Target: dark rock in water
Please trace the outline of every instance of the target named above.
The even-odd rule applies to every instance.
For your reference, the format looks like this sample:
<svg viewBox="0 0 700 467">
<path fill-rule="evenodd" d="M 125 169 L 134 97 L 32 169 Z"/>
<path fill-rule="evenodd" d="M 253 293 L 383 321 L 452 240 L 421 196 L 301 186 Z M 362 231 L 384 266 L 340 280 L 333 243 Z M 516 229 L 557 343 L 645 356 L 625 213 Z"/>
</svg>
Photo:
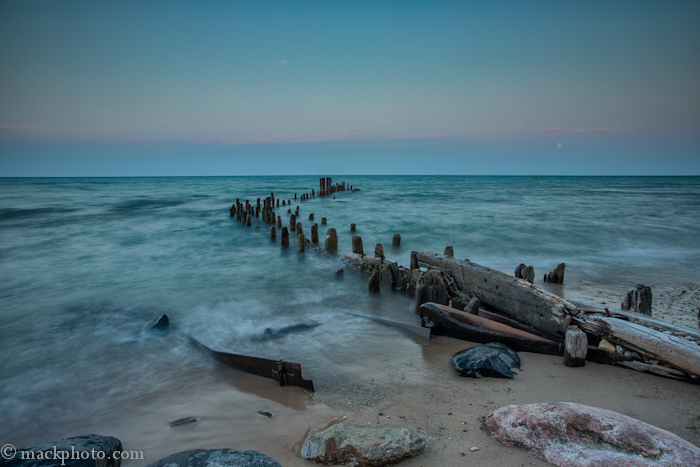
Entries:
<svg viewBox="0 0 700 467">
<path fill-rule="evenodd" d="M 652 316 L 652 295 L 651 288 L 638 283 L 634 289 L 626 293 L 623 297 L 621 305 L 621 310 L 630 310 Z"/>
<path fill-rule="evenodd" d="M 177 453 L 152 463 L 147 467 L 209 467 L 213 466 L 220 467 L 282 467 L 279 463 L 267 456 L 258 452 L 249 450 L 227 449 L 219 449 L 215 450 L 194 450 Z"/>
<path fill-rule="evenodd" d="M 523 263 L 521 263 L 516 267 L 514 276 L 517 278 L 522 278 L 522 276 L 521 271 L 527 266 Z"/>
<path fill-rule="evenodd" d="M 336 270 L 336 275 L 340 275 L 344 273 L 344 269 L 340 269 Z"/>
<path fill-rule="evenodd" d="M 483 345 L 479 345 L 457 353 L 453 357 L 453 361 L 456 369 L 461 376 L 465 376 L 478 378 L 485 377 L 503 377 L 512 379 L 516 374 L 511 369 L 520 369 L 520 360 L 516 352 L 512 350 L 503 344 L 493 342 Z"/>
<path fill-rule="evenodd" d="M 258 411 L 258 414 L 262 415 L 269 418 L 273 416 L 272 415 L 270 412 L 262 411 Z"/>
<path fill-rule="evenodd" d="M 504 406 L 488 415 L 485 422 L 487 428 L 493 437 L 504 445 L 525 448 L 536 457 L 560 467 L 596 466 L 645 467 L 700 466 L 700 449 L 689 442 L 669 432 L 615 412 L 573 403 L 563 402 Z"/>
<path fill-rule="evenodd" d="M 478 314 L 478 311 L 480 306 L 480 302 L 478 298 L 472 298 L 464 309 L 464 311 L 470 314 Z"/>
<path fill-rule="evenodd" d="M 6 452 L 3 447 L 3 457 L 0 461 L 1 467 L 120 467 L 120 459 L 115 459 L 114 452 L 122 452 L 122 444 L 117 438 L 92 434 L 45 443 L 18 448 L 15 455 L 12 459 L 5 459 Z"/>
<path fill-rule="evenodd" d="M 301 454 L 304 459 L 327 465 L 350 465 L 358 467 L 378 467 L 393 464 L 404 458 L 413 457 L 425 452 L 429 447 L 427 436 L 412 428 L 381 428 L 377 429 L 349 427 L 344 423 L 339 423 L 319 433 L 314 429 L 309 434 L 302 447 Z"/>
<path fill-rule="evenodd" d="M 168 328 L 169 324 L 169 319 L 166 314 L 162 314 L 161 316 L 156 319 L 154 323 L 151 327 L 151 329 L 163 330 Z"/>
<path fill-rule="evenodd" d="M 522 277 L 522 278 L 528 282 L 533 283 L 535 278 L 534 268 L 531 266 L 527 266 L 521 271 Z"/>
</svg>

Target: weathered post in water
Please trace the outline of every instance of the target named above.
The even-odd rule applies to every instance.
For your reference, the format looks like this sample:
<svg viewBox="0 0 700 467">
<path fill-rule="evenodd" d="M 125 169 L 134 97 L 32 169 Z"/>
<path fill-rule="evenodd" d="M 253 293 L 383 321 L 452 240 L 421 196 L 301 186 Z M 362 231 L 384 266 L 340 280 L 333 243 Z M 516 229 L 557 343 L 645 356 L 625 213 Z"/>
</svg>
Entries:
<svg viewBox="0 0 700 467">
<path fill-rule="evenodd" d="M 330 227 L 327 232 L 327 236 L 325 240 L 325 250 L 337 250 L 338 246 L 338 239 L 336 229 Z"/>
<path fill-rule="evenodd" d="M 309 216 L 309 220 L 314 220 L 314 215 L 312 212 Z"/>
<path fill-rule="evenodd" d="M 303 235 L 302 223 L 301 222 L 297 222 L 296 227 L 297 235 Z"/>
<path fill-rule="evenodd" d="M 293 213 L 290 217 L 290 226 L 289 230 L 293 233 L 296 229 L 296 217 Z"/>
<path fill-rule="evenodd" d="M 351 223 L 350 227 L 350 231 L 353 232 L 357 231 L 356 230 L 356 224 L 352 223 Z"/>
<path fill-rule="evenodd" d="M 545 274 L 544 278 L 544 282 L 562 284 L 564 280 L 565 267 L 565 263 L 560 263 L 555 269 L 548 274 Z"/>
<path fill-rule="evenodd" d="M 370 293 L 380 293 L 380 287 L 381 275 L 380 270 L 378 265 L 375 265 L 373 270 L 370 276 L 368 284 L 368 288 Z"/>
<path fill-rule="evenodd" d="M 567 328 L 565 336 L 565 353 L 563 363 L 565 366 L 574 367 L 584 366 L 586 360 L 588 345 L 587 336 L 577 325 L 572 325 Z"/>
<path fill-rule="evenodd" d="M 318 224 L 315 224 L 311 226 L 311 241 L 314 243 L 318 243 Z"/>
<path fill-rule="evenodd" d="M 361 236 L 353 236 L 352 239 L 352 251 L 353 253 L 362 255 L 363 253 L 363 246 Z"/>
<path fill-rule="evenodd" d="M 396 247 L 400 246 L 401 241 L 401 237 L 400 234 L 395 234 L 392 239 L 392 246 Z"/>
<path fill-rule="evenodd" d="M 375 247 L 374 254 L 376 258 L 380 258 L 382 260 L 386 259 L 385 258 L 383 247 L 380 243 L 377 243 Z"/>
<path fill-rule="evenodd" d="M 281 216 L 278 215 L 277 218 L 277 226 L 278 228 L 282 228 L 282 225 Z"/>
<path fill-rule="evenodd" d="M 319 195 L 322 196 L 326 194 L 325 191 L 325 179 L 326 178 L 322 177 L 319 182 Z"/>
<path fill-rule="evenodd" d="M 276 227 L 273 225 L 270 229 L 270 239 L 272 240 L 276 239 Z"/>
<path fill-rule="evenodd" d="M 452 246 L 447 246 L 445 249 L 444 254 L 445 256 L 452 257 L 454 256 L 454 251 Z"/>
<path fill-rule="evenodd" d="M 326 225 L 327 223 L 327 221 L 325 217 L 322 217 L 321 222 L 322 225 Z"/>
<path fill-rule="evenodd" d="M 298 236 L 297 252 L 302 254 L 305 250 L 305 244 L 306 240 L 304 234 L 302 233 L 301 232 Z"/>
<path fill-rule="evenodd" d="M 281 245 L 289 245 L 289 233 L 287 227 L 283 227 L 282 229 L 281 238 Z"/>
</svg>

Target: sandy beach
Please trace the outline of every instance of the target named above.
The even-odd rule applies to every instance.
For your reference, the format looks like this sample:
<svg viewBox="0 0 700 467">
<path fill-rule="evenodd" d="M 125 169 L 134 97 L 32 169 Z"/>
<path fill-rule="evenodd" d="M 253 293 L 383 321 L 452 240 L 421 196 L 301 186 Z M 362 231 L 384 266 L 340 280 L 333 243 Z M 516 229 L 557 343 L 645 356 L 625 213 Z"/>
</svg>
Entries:
<svg viewBox="0 0 700 467">
<path fill-rule="evenodd" d="M 313 465 L 300 457 L 300 449 L 309 431 L 314 428 L 321 429 L 342 421 L 354 426 L 381 427 L 415 427 L 433 437 L 429 452 L 400 463 L 406 466 L 496 465 L 503 466 L 548 465 L 521 449 L 505 447 L 493 439 L 482 427 L 483 417 L 503 405 L 569 401 L 616 411 L 669 431 L 700 446 L 700 392 L 697 386 L 621 368 L 588 362 L 583 368 L 570 368 L 563 365 L 560 357 L 519 352 L 523 368 L 513 380 L 490 378 L 475 379 L 460 377 L 452 367 L 452 354 L 476 344 L 445 337 L 435 337 L 431 342 L 412 336 L 412 341 L 397 342 L 397 354 L 384 355 L 348 362 L 342 374 L 315 381 L 317 392 L 313 393 L 294 387 L 280 388 L 275 382 L 221 366 L 215 367 L 215 376 L 204 394 L 198 385 L 188 392 L 186 377 L 178 390 L 125 402 L 74 426 L 54 426 L 55 439 L 93 432 L 120 438 L 126 450 L 144 451 L 144 461 L 123 461 L 126 467 L 139 467 L 171 454 L 190 449 L 234 448 L 255 450 L 270 456 L 285 466 Z M 654 288 L 654 316 L 687 327 L 697 320 L 698 292 L 697 283 Z M 571 287 L 580 297 L 601 302 L 621 294 L 617 290 L 591 287 L 583 282 Z M 173 421 L 196 417 L 198 422 L 169 427 Z M 129 413 L 129 405 L 140 408 L 137 413 Z M 397 293 L 396 300 L 411 301 Z M 271 417 L 260 415 L 259 411 L 272 413 Z"/>
</svg>

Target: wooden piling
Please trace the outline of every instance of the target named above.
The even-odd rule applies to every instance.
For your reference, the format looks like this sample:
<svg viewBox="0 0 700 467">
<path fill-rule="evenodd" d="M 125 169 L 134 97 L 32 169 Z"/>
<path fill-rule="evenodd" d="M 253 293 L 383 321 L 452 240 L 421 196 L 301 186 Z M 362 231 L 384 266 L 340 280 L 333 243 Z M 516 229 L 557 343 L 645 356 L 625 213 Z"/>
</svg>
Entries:
<svg viewBox="0 0 700 467">
<path fill-rule="evenodd" d="M 357 231 L 356 230 L 356 224 L 352 223 L 351 223 L 350 227 L 350 231 L 353 232 Z"/>
<path fill-rule="evenodd" d="M 276 227 L 273 225 L 270 229 L 270 239 L 272 240 L 276 239 Z"/>
<path fill-rule="evenodd" d="M 361 236 L 353 236 L 352 239 L 352 252 L 358 254 L 362 255 L 363 253 L 363 246 Z"/>
<path fill-rule="evenodd" d="M 281 245 L 289 245 L 289 233 L 287 227 L 283 227 L 282 229 L 281 240 Z"/>
<path fill-rule="evenodd" d="M 314 215 L 312 212 L 309 216 L 309 220 L 314 220 Z"/>
<path fill-rule="evenodd" d="M 278 228 L 282 228 L 282 225 L 281 216 L 277 216 L 277 226 Z"/>
<path fill-rule="evenodd" d="M 279 198 L 277 201 L 277 207 L 279 207 Z"/>
<path fill-rule="evenodd" d="M 298 234 L 297 251 L 299 253 L 303 253 L 305 250 L 305 245 L 306 241 L 305 237 L 303 233 Z"/>
<path fill-rule="evenodd" d="M 290 218 L 290 226 L 289 230 L 292 232 L 296 231 L 296 217 L 293 213 Z"/>
<path fill-rule="evenodd" d="M 298 235 L 303 235 L 303 231 L 302 224 L 301 222 L 297 222 L 296 227 L 297 236 Z"/>
<path fill-rule="evenodd" d="M 586 360 L 588 345 L 587 335 L 576 325 L 572 325 L 567 328 L 565 336 L 565 353 L 563 363 L 565 366 L 574 367 L 584 366 Z"/>
<path fill-rule="evenodd" d="M 321 222 L 322 225 L 326 225 L 327 221 L 325 217 L 322 217 Z"/>
<path fill-rule="evenodd" d="M 396 247 L 400 246 L 401 241 L 401 237 L 400 234 L 395 234 L 392 239 L 392 246 Z"/>
<path fill-rule="evenodd" d="M 379 258 L 383 260 L 385 257 L 383 247 L 380 243 L 377 243 L 375 247 L 374 254 L 376 258 Z"/>
<path fill-rule="evenodd" d="M 375 265 L 373 270 L 370 276 L 368 284 L 368 288 L 370 293 L 379 293 L 380 289 L 381 275 L 379 266 Z"/>
<path fill-rule="evenodd" d="M 252 215 L 248 215 L 246 219 L 246 226 L 251 226 Z"/>
<path fill-rule="evenodd" d="M 318 225 L 316 222 L 311 228 L 311 242 L 316 243 L 320 242 L 319 241 L 318 230 Z"/>
<path fill-rule="evenodd" d="M 452 246 L 447 246 L 445 249 L 444 254 L 445 256 L 452 257 L 454 256 L 454 251 Z"/>
<path fill-rule="evenodd" d="M 338 246 L 338 239 L 336 229 L 330 227 L 327 232 L 327 236 L 325 240 L 325 250 L 337 250 Z"/>
</svg>

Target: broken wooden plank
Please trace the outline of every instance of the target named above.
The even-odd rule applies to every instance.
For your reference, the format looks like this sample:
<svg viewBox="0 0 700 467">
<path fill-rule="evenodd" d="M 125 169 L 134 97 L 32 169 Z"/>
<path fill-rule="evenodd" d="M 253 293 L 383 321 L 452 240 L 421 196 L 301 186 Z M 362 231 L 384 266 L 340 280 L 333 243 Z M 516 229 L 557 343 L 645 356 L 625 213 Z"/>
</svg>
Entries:
<svg viewBox="0 0 700 467">
<path fill-rule="evenodd" d="M 475 296 L 483 303 L 495 309 L 508 317 L 533 327 L 547 334 L 563 339 L 569 323 L 569 314 L 564 300 L 522 280 L 495 270 L 468 261 L 428 252 L 414 252 L 418 265 L 432 269 L 439 269 L 453 278 L 459 289 L 471 296 Z"/>
<path fill-rule="evenodd" d="M 581 318 L 571 318 L 573 322 L 586 332 L 596 335 L 613 343 L 637 352 L 647 358 L 660 361 L 692 375 L 700 376 L 700 346 L 696 343 L 674 335 L 660 332 L 642 325 L 616 318 L 592 315 Z"/>
<path fill-rule="evenodd" d="M 553 355 L 564 355 L 564 344 L 525 338 L 479 328 L 460 321 L 450 316 L 441 309 L 439 305 L 430 302 L 423 304 L 420 308 L 420 313 L 422 326 L 429 328 L 432 334 L 446 336 L 468 341 L 481 343 L 498 342 L 502 343 L 514 350 Z"/>
</svg>

